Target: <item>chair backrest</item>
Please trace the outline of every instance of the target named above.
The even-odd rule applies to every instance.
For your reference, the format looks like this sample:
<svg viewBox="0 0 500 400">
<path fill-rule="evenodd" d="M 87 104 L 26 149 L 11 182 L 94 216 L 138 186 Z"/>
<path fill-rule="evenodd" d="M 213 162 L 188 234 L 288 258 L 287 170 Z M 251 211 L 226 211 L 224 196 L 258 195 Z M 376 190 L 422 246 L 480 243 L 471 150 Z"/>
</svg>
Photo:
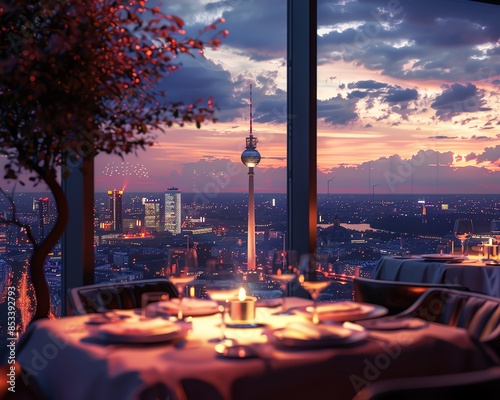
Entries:
<svg viewBox="0 0 500 400">
<path fill-rule="evenodd" d="M 111 283 L 88 285 L 69 289 L 68 299 L 70 307 L 74 314 L 78 315 L 90 313 L 101 312 L 113 309 L 126 309 L 139 308 L 141 305 L 141 294 L 148 292 L 167 292 L 170 298 L 178 297 L 178 293 L 174 285 L 166 278 L 153 279 Z"/>
<path fill-rule="evenodd" d="M 500 391 L 500 367 L 492 367 L 485 370 L 444 375 L 429 376 L 397 379 L 391 379 L 379 381 L 370 384 L 360 391 L 352 400 L 420 400 L 467 399 L 498 400 Z"/>
<path fill-rule="evenodd" d="M 448 289 L 439 289 L 435 288 L 427 291 L 409 308 L 397 316 L 412 316 L 430 321 L 464 328 L 474 337 L 484 343 L 490 344 L 500 356 L 500 298 L 495 297 L 473 292 L 467 292 Z"/>
<path fill-rule="evenodd" d="M 469 289 L 463 285 L 440 283 L 417 283 L 371 279 L 369 278 L 355 277 L 353 283 L 354 301 L 376 304 L 386 307 L 388 310 L 388 315 L 392 315 L 397 314 L 405 310 L 413 304 L 423 293 L 432 288 L 447 288 L 468 291 Z"/>
</svg>

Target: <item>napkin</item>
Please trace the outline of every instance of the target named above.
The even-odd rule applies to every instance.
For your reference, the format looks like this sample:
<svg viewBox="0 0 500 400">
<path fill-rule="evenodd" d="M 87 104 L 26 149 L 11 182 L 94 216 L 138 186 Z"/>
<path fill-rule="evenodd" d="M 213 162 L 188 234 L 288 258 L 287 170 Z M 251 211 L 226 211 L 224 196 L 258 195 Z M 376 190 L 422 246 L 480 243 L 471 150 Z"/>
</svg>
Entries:
<svg viewBox="0 0 500 400">
<path fill-rule="evenodd" d="M 195 298 L 184 298 L 182 301 L 182 310 L 185 315 L 201 315 L 214 313 L 218 313 L 218 303 L 214 301 Z M 180 299 L 174 298 L 168 301 L 163 301 L 152 303 L 148 307 L 155 311 L 162 313 L 172 314 L 178 312 Z"/>
<path fill-rule="evenodd" d="M 317 313 L 328 313 L 343 312 L 341 313 L 360 310 L 360 305 L 354 302 L 346 301 L 341 302 L 329 303 L 321 303 L 317 305 Z M 307 311 L 313 312 L 313 306 L 307 307 Z"/>
<path fill-rule="evenodd" d="M 315 325 L 308 322 L 297 321 L 290 323 L 280 331 L 280 336 L 291 339 L 310 340 L 333 339 L 343 339 L 349 337 L 353 332 L 349 329 L 343 328 L 342 326 L 321 324 Z"/>
<path fill-rule="evenodd" d="M 107 334 L 116 335 L 144 335 L 165 334 L 178 331 L 179 330 L 179 326 L 172 322 L 161 318 L 152 318 L 154 319 L 143 320 L 135 319 L 107 325 L 100 326 L 99 330 Z"/>
</svg>

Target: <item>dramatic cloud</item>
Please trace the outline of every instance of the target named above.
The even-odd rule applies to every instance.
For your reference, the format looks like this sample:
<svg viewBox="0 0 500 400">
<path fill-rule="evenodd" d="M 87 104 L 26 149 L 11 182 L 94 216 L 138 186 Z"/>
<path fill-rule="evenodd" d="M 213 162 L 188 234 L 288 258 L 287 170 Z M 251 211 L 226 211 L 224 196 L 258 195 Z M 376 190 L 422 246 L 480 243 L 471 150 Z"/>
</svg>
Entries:
<svg viewBox="0 0 500 400">
<path fill-rule="evenodd" d="M 485 103 L 483 91 L 479 91 L 475 85 L 471 83 L 464 85 L 457 83 L 450 85 L 443 85 L 444 91 L 436 97 L 434 101 L 431 105 L 433 109 L 437 110 L 436 115 L 440 120 L 448 121 L 454 116 L 467 112 L 488 111 L 492 109 L 490 108 L 483 107 Z"/>
<path fill-rule="evenodd" d="M 415 89 L 390 89 L 385 99 L 388 102 L 404 102 L 418 99 L 418 91 Z"/>
<path fill-rule="evenodd" d="M 327 100 L 318 102 L 318 118 L 323 119 L 327 123 L 334 125 L 345 125 L 358 119 L 358 115 L 355 110 L 356 108 L 356 101 L 351 99 L 345 99 L 338 95 L 337 97 Z"/>
<path fill-rule="evenodd" d="M 500 160 L 500 145 L 498 145 L 494 147 L 489 147 L 485 149 L 483 153 L 478 155 L 477 158 L 477 162 L 479 163 L 487 161 L 492 162 L 496 162 Z"/>
</svg>

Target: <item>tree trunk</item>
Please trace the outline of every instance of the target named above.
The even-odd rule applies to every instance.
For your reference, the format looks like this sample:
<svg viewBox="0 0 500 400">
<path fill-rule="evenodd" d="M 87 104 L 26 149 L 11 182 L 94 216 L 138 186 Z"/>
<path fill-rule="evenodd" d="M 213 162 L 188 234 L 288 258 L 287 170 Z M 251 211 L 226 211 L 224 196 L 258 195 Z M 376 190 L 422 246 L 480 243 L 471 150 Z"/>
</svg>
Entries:
<svg viewBox="0 0 500 400">
<path fill-rule="evenodd" d="M 55 201 L 57 212 L 57 217 L 54 225 L 51 230 L 42 242 L 35 246 L 30 261 L 30 273 L 35 292 L 36 304 L 36 309 L 32 321 L 44 318 L 48 318 L 50 314 L 50 297 L 48 285 L 44 273 L 44 266 L 47 257 L 61 237 L 68 222 L 68 216 L 69 214 L 67 201 L 61 186 L 57 181 L 55 174 L 50 172 L 44 173 L 40 171 L 36 171 L 47 185 L 51 191 Z"/>
</svg>

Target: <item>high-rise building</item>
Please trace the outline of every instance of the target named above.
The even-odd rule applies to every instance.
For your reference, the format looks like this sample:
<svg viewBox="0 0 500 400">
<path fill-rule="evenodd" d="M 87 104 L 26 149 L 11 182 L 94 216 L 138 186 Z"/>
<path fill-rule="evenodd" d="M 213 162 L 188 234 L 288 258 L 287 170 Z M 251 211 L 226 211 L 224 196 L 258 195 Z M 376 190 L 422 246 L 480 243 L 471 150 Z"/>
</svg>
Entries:
<svg viewBox="0 0 500 400">
<path fill-rule="evenodd" d="M 108 190 L 108 208 L 110 212 L 111 220 L 111 226 L 113 231 L 118 232 L 122 232 L 123 228 L 123 213 L 122 206 L 123 190 L 118 190 Z"/>
<path fill-rule="evenodd" d="M 39 239 L 44 238 L 47 230 L 50 223 L 50 199 L 45 197 L 40 197 L 37 202 L 38 206 L 39 228 L 38 231 Z"/>
<path fill-rule="evenodd" d="M 143 199 L 144 209 L 144 227 L 149 230 L 153 230 L 160 231 L 161 227 L 160 199 Z"/>
<path fill-rule="evenodd" d="M 177 188 L 173 187 L 165 190 L 165 230 L 174 234 L 181 234 L 181 191 Z"/>
</svg>

